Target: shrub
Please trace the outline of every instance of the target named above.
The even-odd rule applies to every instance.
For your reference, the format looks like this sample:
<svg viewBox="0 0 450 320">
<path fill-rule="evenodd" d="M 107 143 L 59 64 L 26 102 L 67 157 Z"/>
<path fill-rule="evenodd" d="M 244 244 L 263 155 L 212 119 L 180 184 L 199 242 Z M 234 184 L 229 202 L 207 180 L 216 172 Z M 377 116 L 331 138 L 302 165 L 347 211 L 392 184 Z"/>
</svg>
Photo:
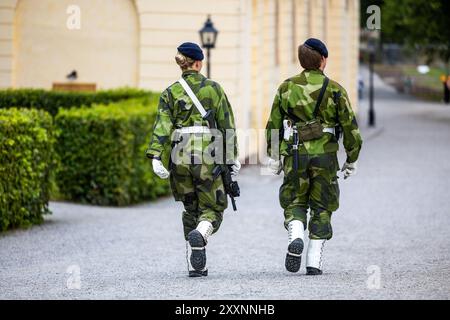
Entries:
<svg viewBox="0 0 450 320">
<path fill-rule="evenodd" d="M 49 212 L 48 207 L 50 184 L 50 176 L 51 170 L 54 165 L 54 135 L 52 125 L 52 117 L 45 111 L 12 108 L 6 110 L 0 110 L 0 230 L 3 231 L 10 228 L 19 227 L 26 227 L 43 221 L 42 215 Z"/>
<path fill-rule="evenodd" d="M 107 104 L 133 98 L 139 98 L 144 100 L 153 102 L 158 96 L 149 91 L 131 88 L 118 88 L 120 89 L 105 90 L 94 92 L 72 92 L 50 91 L 39 89 L 12 89 L 0 90 L 0 109 L 14 107 L 44 109 L 54 117 L 57 113 L 59 108 L 65 108 L 86 106 L 89 107 L 95 104 Z"/>
<path fill-rule="evenodd" d="M 168 193 L 168 185 L 166 181 L 160 179 L 153 174 L 150 162 L 145 156 L 145 152 L 149 139 L 155 116 L 155 108 L 151 108 L 134 99 L 105 106 L 99 105 L 88 108 L 76 108 L 61 110 L 55 118 L 55 125 L 58 130 L 58 141 L 56 149 L 61 161 L 56 180 L 61 195 L 70 200 L 100 205 L 126 205 L 145 200 L 153 199 L 160 195 Z"/>
</svg>

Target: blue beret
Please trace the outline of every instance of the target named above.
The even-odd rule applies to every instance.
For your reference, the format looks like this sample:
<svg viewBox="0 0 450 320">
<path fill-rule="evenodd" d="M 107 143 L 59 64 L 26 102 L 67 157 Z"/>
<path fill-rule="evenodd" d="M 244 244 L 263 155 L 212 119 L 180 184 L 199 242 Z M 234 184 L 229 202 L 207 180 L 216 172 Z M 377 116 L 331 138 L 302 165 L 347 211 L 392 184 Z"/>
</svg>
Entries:
<svg viewBox="0 0 450 320">
<path fill-rule="evenodd" d="M 310 49 L 314 50 L 318 52 L 323 56 L 326 58 L 328 57 L 328 51 L 324 43 L 318 39 L 314 38 L 309 38 L 309 39 L 305 41 L 304 45 Z"/>
<path fill-rule="evenodd" d="M 177 50 L 184 55 L 197 61 L 200 61 L 204 59 L 204 56 L 202 50 L 197 44 L 190 42 L 185 42 L 178 47 Z"/>
</svg>

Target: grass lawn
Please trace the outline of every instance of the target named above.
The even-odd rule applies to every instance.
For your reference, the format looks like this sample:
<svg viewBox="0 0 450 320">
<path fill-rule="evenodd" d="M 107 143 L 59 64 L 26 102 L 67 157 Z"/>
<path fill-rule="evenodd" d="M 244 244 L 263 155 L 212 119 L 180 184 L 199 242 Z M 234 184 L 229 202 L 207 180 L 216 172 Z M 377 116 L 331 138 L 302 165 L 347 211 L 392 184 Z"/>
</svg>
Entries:
<svg viewBox="0 0 450 320">
<path fill-rule="evenodd" d="M 417 70 L 417 66 L 409 64 L 399 65 L 375 64 L 375 70 L 387 83 L 396 87 L 399 92 L 406 92 L 419 98 L 434 101 L 441 101 L 443 96 L 443 85 L 440 79 L 440 76 L 446 73 L 444 68 L 430 67 L 430 71 L 426 74 L 420 74 Z M 412 86 L 408 86 L 406 81 L 405 81 L 408 76 L 412 79 Z"/>
<path fill-rule="evenodd" d="M 430 67 L 430 71 L 426 74 L 420 74 L 417 70 L 417 66 L 411 65 L 405 65 L 401 67 L 402 74 L 410 76 L 414 79 L 415 83 L 422 86 L 438 90 L 443 90 L 443 85 L 440 79 L 440 76 L 447 73 L 444 68 Z"/>
</svg>

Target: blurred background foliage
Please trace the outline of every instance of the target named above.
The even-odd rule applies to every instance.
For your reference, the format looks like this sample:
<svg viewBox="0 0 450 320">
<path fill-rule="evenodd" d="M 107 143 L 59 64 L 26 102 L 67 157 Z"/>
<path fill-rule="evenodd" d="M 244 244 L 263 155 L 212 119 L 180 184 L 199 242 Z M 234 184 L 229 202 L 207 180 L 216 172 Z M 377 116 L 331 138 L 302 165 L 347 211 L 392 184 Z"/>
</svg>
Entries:
<svg viewBox="0 0 450 320">
<path fill-rule="evenodd" d="M 376 63 L 375 71 L 383 77 L 385 81 L 395 86 L 399 91 L 409 93 L 424 99 L 437 101 L 442 100 L 443 82 L 450 73 L 450 1 L 446 0 L 361 0 L 360 11 L 362 35 L 362 43 L 367 42 L 372 33 L 376 33 L 377 43 Z M 366 11 L 369 5 L 378 5 L 381 9 L 381 29 L 377 31 L 367 30 L 366 22 L 369 15 Z M 418 72 L 417 65 L 428 65 L 429 71 L 425 73 Z M 367 55 L 362 51 L 361 62 L 367 62 Z"/>
</svg>

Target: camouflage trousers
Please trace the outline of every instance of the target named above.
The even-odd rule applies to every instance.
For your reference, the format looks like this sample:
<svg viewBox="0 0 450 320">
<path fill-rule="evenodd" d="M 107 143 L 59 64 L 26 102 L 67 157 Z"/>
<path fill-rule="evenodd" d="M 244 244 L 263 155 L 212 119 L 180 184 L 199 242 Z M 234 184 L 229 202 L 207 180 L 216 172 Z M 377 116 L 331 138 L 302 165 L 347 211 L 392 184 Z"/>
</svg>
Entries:
<svg viewBox="0 0 450 320">
<path fill-rule="evenodd" d="M 176 201 L 182 201 L 185 209 L 182 216 L 182 220 L 184 229 L 184 234 L 186 241 L 188 233 L 195 229 L 200 221 L 209 221 L 214 227 L 213 233 L 217 232 L 221 224 L 223 216 L 223 212 L 227 207 L 227 197 L 225 193 L 221 175 L 214 180 L 212 172 L 214 165 L 196 164 L 180 164 L 171 166 L 170 177 L 170 183 L 173 195 Z"/>
<path fill-rule="evenodd" d="M 285 157 L 283 166 L 284 176 L 284 180 L 279 193 L 280 204 L 284 210 L 285 222 L 285 228 L 291 220 L 298 220 L 302 221 L 305 227 L 308 225 L 310 239 L 331 239 L 332 235 L 331 216 L 333 211 L 337 210 L 339 206 L 339 190 L 337 173 L 339 166 L 336 153 L 327 153 L 317 155 L 299 154 L 299 169 L 296 173 L 293 168 L 293 157 L 289 156 Z M 309 224 L 307 224 L 307 212 L 310 208 L 310 217 Z"/>
</svg>

